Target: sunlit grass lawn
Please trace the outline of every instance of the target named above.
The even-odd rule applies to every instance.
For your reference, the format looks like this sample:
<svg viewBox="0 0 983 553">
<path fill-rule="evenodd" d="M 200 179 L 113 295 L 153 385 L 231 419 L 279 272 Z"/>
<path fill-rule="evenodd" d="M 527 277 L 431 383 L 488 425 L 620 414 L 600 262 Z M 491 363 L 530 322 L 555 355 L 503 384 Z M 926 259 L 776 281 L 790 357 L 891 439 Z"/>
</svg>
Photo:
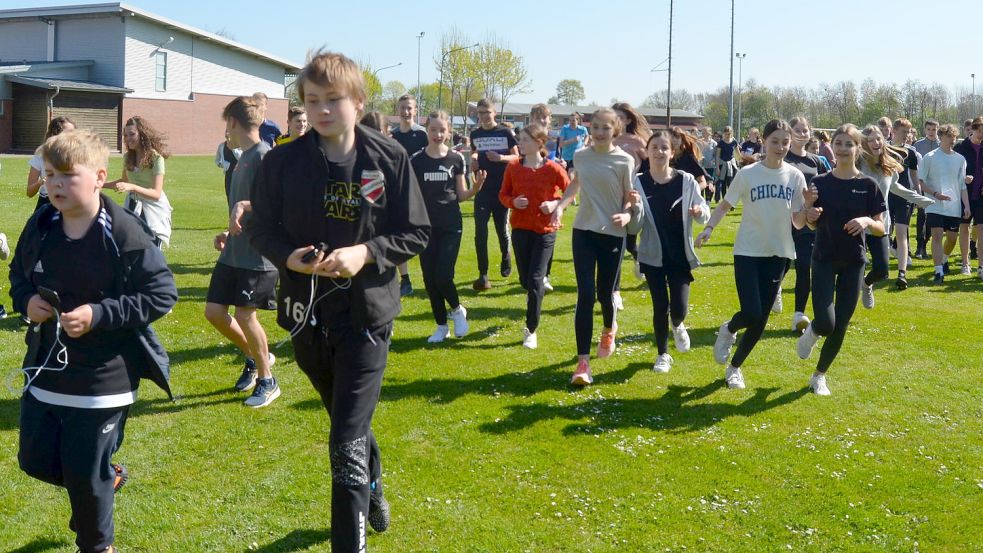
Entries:
<svg viewBox="0 0 983 553">
<path fill-rule="evenodd" d="M 610 359 L 593 361 L 596 385 L 581 391 L 567 386 L 574 363 L 573 315 L 575 296 L 568 224 L 559 238 L 553 277 L 558 291 L 546 297 L 538 351 L 521 348 L 525 300 L 516 278 L 493 278 L 494 289 L 478 296 L 469 287 L 476 274 L 469 203 L 457 280 L 473 326 L 470 336 L 435 346 L 425 343 L 434 326 L 416 260 L 410 266 L 418 291 L 403 302 L 374 428 L 382 447 L 386 489 L 394 510 L 391 530 L 369 538 L 370 551 L 522 552 L 643 551 L 973 551 L 983 550 L 983 407 L 980 382 L 983 369 L 983 281 L 952 275 L 943 287 L 931 286 L 929 261 L 916 261 L 909 291 L 895 293 L 892 282 L 878 286 L 875 310 L 859 309 L 829 378 L 833 397 L 815 398 L 805 387 L 816 361 L 799 361 L 789 331 L 793 276 L 785 280 L 785 313 L 773 316 L 763 339 L 744 366 L 747 391 L 727 391 L 711 352 L 715 329 L 737 309 L 730 251 L 738 217 L 732 214 L 701 255 L 706 265 L 695 272 L 689 319 L 694 350 L 678 355 L 669 375 L 653 374 L 651 305 L 645 285 L 635 280 L 626 261 L 620 347 Z M 156 324 L 173 362 L 174 403 L 149 382 L 143 385 L 118 459 L 130 466 L 131 481 L 117 498 L 118 545 L 126 552 L 239 551 L 328 551 L 330 539 L 330 474 L 326 443 L 329 422 L 312 388 L 293 362 L 289 345 L 275 351 L 283 396 L 265 410 L 243 408 L 244 395 L 231 392 L 243 359 L 203 319 L 203 303 L 216 253 L 210 242 L 226 221 L 221 172 L 205 156 L 169 159 L 166 190 L 175 208 L 172 247 L 166 251 L 182 297 L 173 313 Z M 18 400 L 4 388 L 0 397 L 0 552 L 73 551 L 67 495 L 61 490 L 30 479 L 16 467 Z M 0 227 L 14 242 L 35 203 L 23 197 L 26 157 L 4 157 L 0 185 Z M 21 363 L 23 328 L 11 317 L 0 323 L 0 365 L 5 375 Z M 269 312 L 262 317 L 273 342 L 286 337 Z M 1 303 L 11 307 L 4 278 Z"/>
</svg>

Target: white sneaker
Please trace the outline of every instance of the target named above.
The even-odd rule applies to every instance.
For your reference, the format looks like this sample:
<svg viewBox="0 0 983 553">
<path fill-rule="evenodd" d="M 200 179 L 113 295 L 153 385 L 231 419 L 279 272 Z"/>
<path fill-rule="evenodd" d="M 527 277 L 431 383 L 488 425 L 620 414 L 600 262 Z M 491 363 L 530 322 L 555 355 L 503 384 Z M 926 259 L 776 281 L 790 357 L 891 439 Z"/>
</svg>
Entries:
<svg viewBox="0 0 983 553">
<path fill-rule="evenodd" d="M 967 276 L 972 275 L 972 271 L 970 265 L 962 265 L 961 271 L 961 275 Z"/>
<path fill-rule="evenodd" d="M 782 313 L 783 309 L 783 305 L 781 289 L 780 288 L 771 309 L 773 313 Z"/>
<path fill-rule="evenodd" d="M 729 320 L 721 325 L 718 331 L 716 341 L 714 347 L 714 358 L 718 364 L 726 364 L 732 347 L 736 341 L 737 337 L 736 333 L 731 333 L 728 328 Z"/>
<path fill-rule="evenodd" d="M 728 366 L 725 372 L 725 381 L 729 389 L 745 389 L 745 384 L 741 369 L 730 366 Z"/>
<path fill-rule="evenodd" d="M 795 312 L 793 316 L 791 328 L 792 332 L 803 332 L 810 323 L 810 319 L 802 312 Z"/>
<path fill-rule="evenodd" d="M 677 327 L 671 327 L 673 333 L 676 350 L 680 352 L 689 352 L 691 344 L 690 338 L 683 322 Z"/>
<path fill-rule="evenodd" d="M 867 309 L 872 309 L 875 304 L 872 285 L 863 285 L 862 290 L 862 305 Z"/>
<path fill-rule="evenodd" d="M 428 343 L 439 343 L 444 341 L 449 335 L 449 327 L 446 325 L 438 325 L 433 333 L 427 340 Z"/>
<path fill-rule="evenodd" d="M 464 337 L 469 332 L 469 324 L 467 320 L 467 311 L 465 307 L 459 304 L 458 308 L 451 311 L 448 314 L 454 326 L 454 337 L 459 338 Z"/>
<path fill-rule="evenodd" d="M 537 336 L 535 332 L 530 332 L 527 328 L 523 328 L 523 333 L 524 337 L 522 345 L 528 349 L 534 350 L 538 348 L 538 341 Z"/>
<path fill-rule="evenodd" d="M 810 324 L 803 333 L 797 340 L 797 352 L 800 359 L 809 359 L 819 338 L 813 331 Z"/>
<path fill-rule="evenodd" d="M 653 372 L 664 374 L 669 372 L 671 368 L 673 362 L 673 358 L 667 353 L 663 354 L 659 354 L 652 368 Z"/>
<path fill-rule="evenodd" d="M 612 298 L 613 305 L 617 311 L 624 310 L 624 302 L 620 291 L 614 291 Z"/>
<path fill-rule="evenodd" d="M 825 374 L 820 373 L 812 376 L 809 383 L 809 386 L 817 396 L 829 396 L 831 393 L 826 382 Z"/>
<path fill-rule="evenodd" d="M 643 280 L 644 276 L 641 270 L 640 266 L 640 262 L 637 260 L 635 260 L 633 270 L 635 278 L 639 280 Z"/>
<path fill-rule="evenodd" d="M 543 279 L 544 287 L 544 289 L 546 293 L 550 293 L 554 291 L 553 285 L 551 284 L 549 276 L 545 276 Z"/>
<path fill-rule="evenodd" d="M 6 234 L 0 232 L 0 260 L 6 260 L 10 253 L 9 246 Z"/>
</svg>

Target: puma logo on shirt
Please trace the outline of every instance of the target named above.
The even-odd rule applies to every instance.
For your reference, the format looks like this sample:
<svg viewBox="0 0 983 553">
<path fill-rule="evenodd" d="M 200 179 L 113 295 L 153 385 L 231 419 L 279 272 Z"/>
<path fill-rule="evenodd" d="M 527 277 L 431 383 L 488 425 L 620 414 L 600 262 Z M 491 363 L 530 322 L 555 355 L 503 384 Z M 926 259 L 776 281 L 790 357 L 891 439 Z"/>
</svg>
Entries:
<svg viewBox="0 0 983 553">
<path fill-rule="evenodd" d="M 449 167 L 439 166 L 440 171 L 434 172 L 424 172 L 424 182 L 444 182 L 448 181 L 452 178 L 454 170 L 453 166 Z"/>
</svg>

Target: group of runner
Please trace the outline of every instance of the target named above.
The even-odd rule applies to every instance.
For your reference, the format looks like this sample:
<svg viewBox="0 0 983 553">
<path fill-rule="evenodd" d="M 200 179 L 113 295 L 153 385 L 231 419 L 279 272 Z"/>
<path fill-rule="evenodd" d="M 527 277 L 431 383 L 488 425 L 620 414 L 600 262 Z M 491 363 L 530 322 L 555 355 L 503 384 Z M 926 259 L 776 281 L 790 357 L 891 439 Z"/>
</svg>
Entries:
<svg viewBox="0 0 983 553">
<path fill-rule="evenodd" d="M 713 353 L 729 388 L 745 388 L 743 368 L 773 312 L 781 312 L 781 285 L 788 270 L 795 268 L 795 309 L 790 326 L 798 333 L 797 355 L 809 359 L 820 338 L 825 337 L 809 386 L 815 394 L 830 395 L 825 375 L 838 354 L 857 303 L 874 308 L 874 284 L 888 277 L 889 236 L 895 228 L 899 289 L 907 288 L 907 233 L 913 207 L 925 208 L 937 283 L 943 282 L 960 227 L 983 218 L 983 117 L 969 122 L 970 136 L 957 145 L 958 127 L 938 127 L 938 148 L 919 153 L 933 134 L 907 147 L 910 125 L 904 118 L 859 129 L 848 123 L 831 133 L 824 157 L 808 151 L 814 136 L 807 119 L 771 120 L 739 145 L 728 127 L 715 143 L 708 128 L 694 136 L 678 128 L 652 131 L 643 116 L 625 102 L 593 111 L 585 128 L 576 114 L 555 134 L 549 105 L 536 104 L 519 132 L 497 121 L 494 102 L 479 100 L 469 159 L 449 143 L 453 130 L 449 115 L 435 110 L 418 126 L 414 97 L 399 98 L 399 125 L 390 129 L 384 116 L 363 113 L 366 92 L 358 65 L 339 53 L 317 52 L 300 73 L 298 90 L 303 109 L 293 109 L 285 136 L 267 120 L 265 95 L 239 96 L 223 109 L 227 138 L 216 154 L 216 164 L 227 173 L 228 227 L 213 240 L 220 253 L 209 285 L 204 317 L 246 357 L 235 388 L 249 393 L 246 406 L 266 407 L 282 393 L 272 371 L 275 361 L 256 310 L 276 309 L 278 324 L 289 331 L 297 363 L 319 394 L 332 422 L 328 439 L 332 479 L 332 546 L 334 551 L 364 551 L 367 523 L 378 532 L 389 526 L 389 505 L 383 493 L 379 447 L 371 427 L 401 296 L 412 292 L 406 262 L 417 255 L 436 327 L 428 342 L 437 343 L 469 333 L 468 313 L 456 289 L 455 274 L 464 228 L 460 203 L 473 198 L 478 275 L 472 285 L 478 293 L 489 289 L 488 223 L 493 221 L 501 255 L 500 276 L 509 277 L 514 264 L 527 301 L 522 346 L 535 350 L 557 240 L 566 209 L 579 200 L 570 235 L 577 295 L 574 329 L 577 360 L 570 383 L 581 387 L 592 383 L 591 352 L 597 335 L 596 358 L 610 357 L 617 347 L 623 257 L 629 250 L 651 296 L 657 373 L 670 372 L 669 334 L 681 354 L 692 347 L 685 321 L 700 248 L 713 241 L 714 231 L 735 206 L 743 206 L 733 252 L 739 310 L 719 327 Z M 70 120 L 55 120 L 28 178 L 28 194 L 42 197 L 15 251 L 12 276 L 14 307 L 29 318 L 35 340 L 25 359 L 20 461 L 27 474 L 66 487 L 73 504 L 72 526 L 82 551 L 113 551 L 113 495 L 127 478 L 126 468 L 108 461 L 122 444 L 122 430 L 147 358 L 155 361 L 150 376 L 167 390 L 167 360 L 148 324 L 170 311 L 177 298 L 172 277 L 158 249 L 170 239 L 170 207 L 163 192 L 166 144 L 148 122 L 136 116 L 124 124 L 125 162 L 121 179 L 106 178 L 106 147 L 90 132 L 75 130 Z M 79 255 L 106 265 L 77 281 L 68 278 Z M 127 212 L 99 192 L 109 187 L 126 194 Z M 71 450 L 58 445 L 58 432 L 80 433 Z M 601 332 L 595 336 L 594 302 L 601 304 Z M 811 293 L 813 318 L 804 313 Z"/>
</svg>

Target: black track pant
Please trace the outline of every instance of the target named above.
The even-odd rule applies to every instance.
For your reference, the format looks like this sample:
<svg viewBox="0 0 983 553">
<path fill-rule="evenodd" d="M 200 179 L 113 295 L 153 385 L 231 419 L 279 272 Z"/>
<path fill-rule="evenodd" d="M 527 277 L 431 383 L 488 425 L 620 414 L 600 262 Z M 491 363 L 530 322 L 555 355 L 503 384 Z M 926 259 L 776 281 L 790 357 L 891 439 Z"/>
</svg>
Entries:
<svg viewBox="0 0 983 553">
<path fill-rule="evenodd" d="M 838 262 L 813 261 L 813 301 L 814 317 L 811 324 L 814 333 L 826 337 L 822 347 L 816 371 L 825 373 L 830 366 L 840 350 L 851 318 L 856 308 L 863 279 L 864 263 L 859 261 L 850 263 Z"/>
<path fill-rule="evenodd" d="M 364 552 L 371 483 L 381 478 L 380 450 L 371 429 L 372 416 L 378 402 L 392 331 L 392 322 L 374 329 L 359 332 L 348 326 L 326 330 L 305 325 L 305 330 L 293 339 L 296 361 L 318 392 L 330 418 L 329 451 L 332 479 L 331 520 L 331 540 L 333 553 Z"/>
<path fill-rule="evenodd" d="M 439 325 L 447 325 L 447 304 L 452 309 L 456 309 L 460 305 L 459 298 L 454 281 L 456 264 L 460 248 L 462 236 L 462 228 L 459 226 L 447 228 L 433 228 L 428 244 L 419 257 L 425 288 L 428 296 L 435 321 Z"/>
<path fill-rule="evenodd" d="M 577 302 L 575 314 L 575 330 L 578 355 L 589 355 L 593 334 L 593 309 L 595 298 L 601 305 L 604 328 L 610 328 L 614 325 L 615 316 L 612 297 L 623 254 L 624 238 L 575 228 L 572 234 L 572 248 L 577 287 Z"/>
<path fill-rule="evenodd" d="M 474 201 L 475 245 L 479 275 L 487 275 L 489 270 L 488 249 L 488 226 L 489 218 L 493 219 L 502 259 L 506 260 L 509 256 L 508 250 L 509 244 L 507 221 L 509 210 L 499 202 L 496 193 L 495 197 L 484 197 L 480 195 Z"/>
<path fill-rule="evenodd" d="M 925 251 L 927 244 L 930 240 L 930 229 L 927 228 L 925 212 L 923 208 L 916 208 L 916 251 Z"/>
<path fill-rule="evenodd" d="M 888 274 L 889 252 L 889 239 L 887 235 L 881 237 L 877 237 L 867 234 L 865 237 L 867 248 L 870 254 L 872 266 L 870 272 L 868 272 L 863 281 L 867 285 L 871 285 L 887 278 Z"/>
<path fill-rule="evenodd" d="M 795 286 L 794 290 L 795 300 L 795 312 L 804 313 L 808 302 L 811 288 L 811 272 L 812 258 L 815 240 L 815 232 L 807 232 L 793 231 L 793 237 L 796 253 L 796 260 L 788 262 L 788 267 L 795 266 Z"/>
<path fill-rule="evenodd" d="M 781 284 L 788 260 L 781 257 L 753 257 L 735 255 L 734 260 L 735 281 L 741 309 L 733 316 L 728 325 L 730 332 L 735 333 L 742 329 L 746 329 L 738 344 L 730 364 L 734 367 L 740 367 L 759 340 L 766 326 L 770 311 Z"/>
<path fill-rule="evenodd" d="M 533 231 L 521 229 L 513 229 L 511 238 L 521 285 L 527 292 L 526 326 L 530 332 L 535 332 L 539 325 L 543 298 L 545 291 L 543 279 L 546 275 L 547 268 L 553 253 L 556 236 L 555 232 L 540 234 Z"/>
<path fill-rule="evenodd" d="M 719 203 L 726 195 L 727 190 L 729 186 L 733 179 L 733 175 L 728 177 L 724 177 L 718 180 L 718 184 L 715 190 L 714 195 L 715 202 Z"/>
<path fill-rule="evenodd" d="M 681 272 L 668 270 L 664 268 L 641 264 L 641 269 L 646 279 L 649 288 L 653 306 L 653 325 L 657 349 L 659 354 L 667 353 L 668 349 L 669 319 L 674 327 L 679 326 L 685 320 L 688 310 L 688 304 L 690 288 L 688 275 Z"/>
<path fill-rule="evenodd" d="M 86 409 L 53 405 L 39 401 L 28 391 L 21 400 L 20 429 L 18 460 L 22 470 L 30 476 L 42 481 L 66 488 L 71 505 L 76 531 L 76 544 L 83 553 L 100 552 L 114 543 L 114 524 L 113 520 L 115 472 L 111 465 L 111 456 L 118 447 L 125 408 Z"/>
</svg>

